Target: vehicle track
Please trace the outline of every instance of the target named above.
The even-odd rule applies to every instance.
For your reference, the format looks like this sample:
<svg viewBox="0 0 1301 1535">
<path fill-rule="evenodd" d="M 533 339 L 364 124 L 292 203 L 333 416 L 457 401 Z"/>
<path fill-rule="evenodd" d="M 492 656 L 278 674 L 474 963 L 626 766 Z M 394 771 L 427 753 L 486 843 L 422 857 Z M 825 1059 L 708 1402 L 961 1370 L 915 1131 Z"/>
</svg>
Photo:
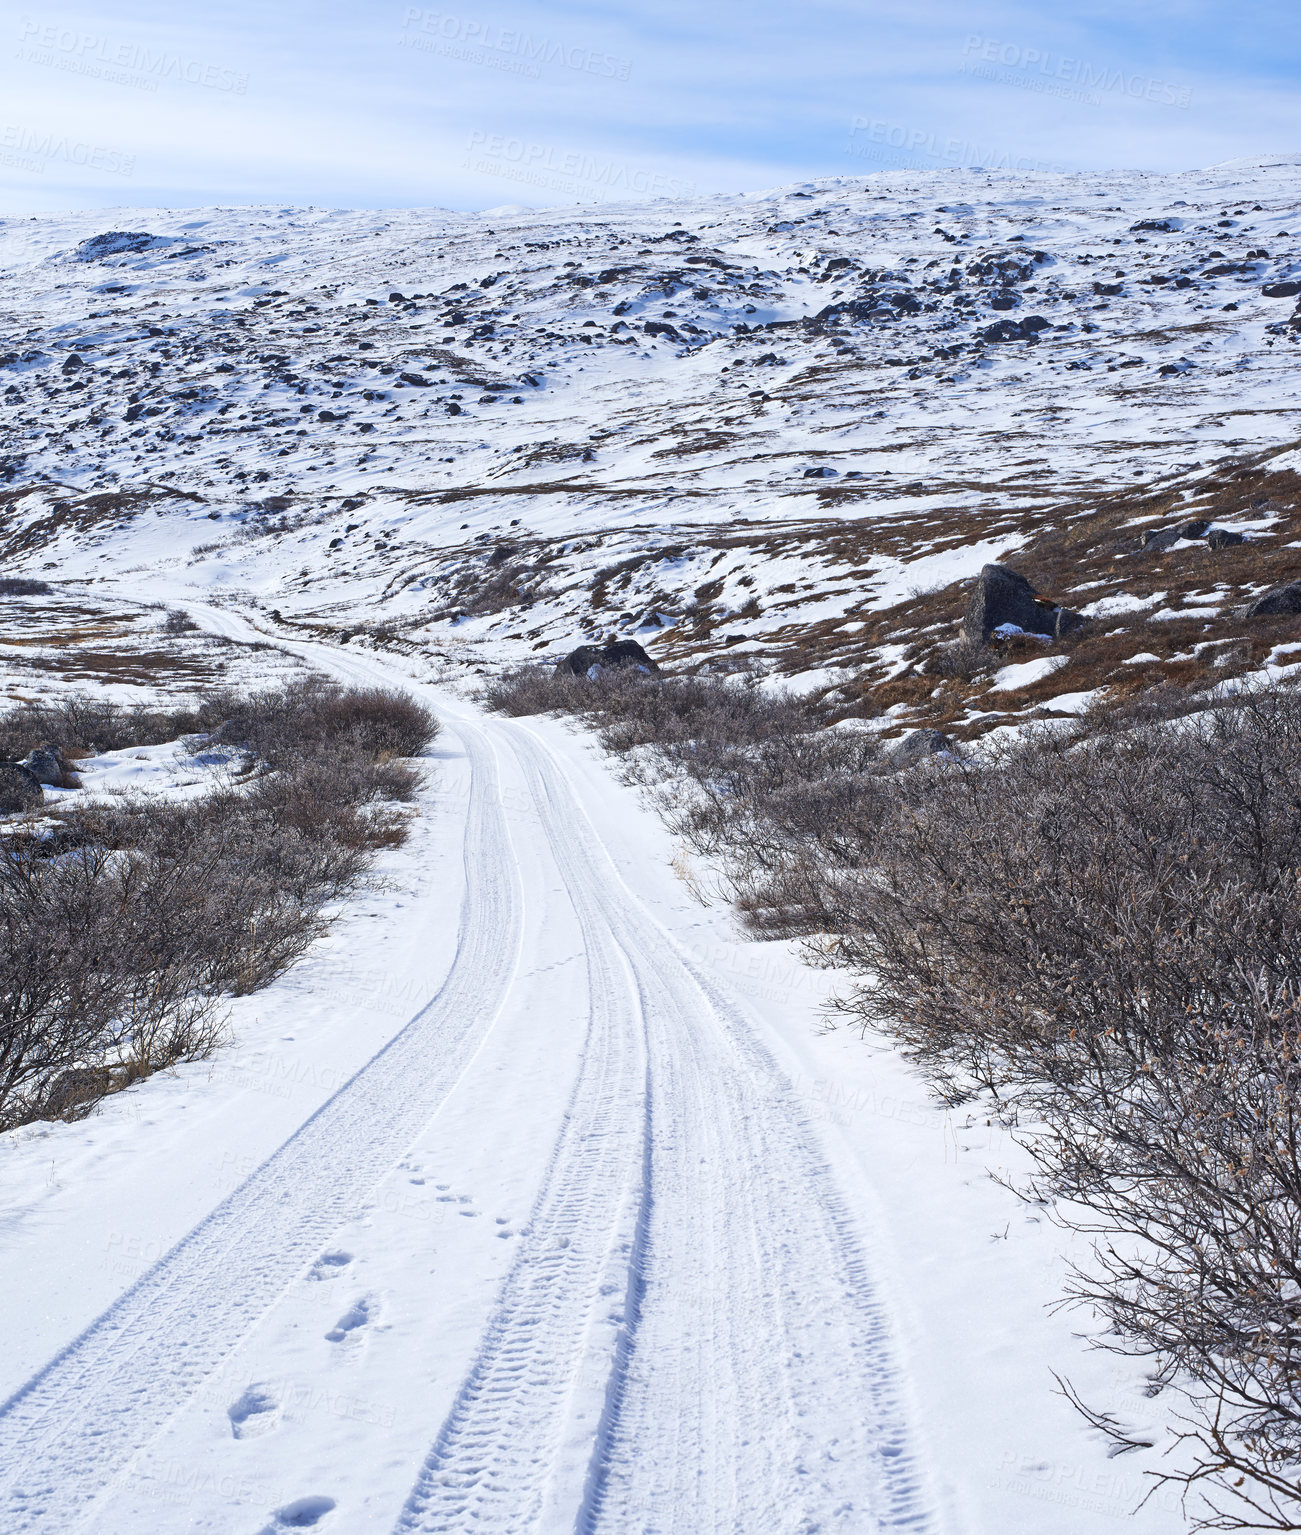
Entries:
<svg viewBox="0 0 1301 1535">
<path fill-rule="evenodd" d="M 644 1238 L 650 1110 L 643 1022 L 637 984 L 601 912 L 569 835 L 567 808 L 552 801 L 552 788 L 527 758 L 524 764 L 541 823 L 580 925 L 587 967 L 588 1019 L 580 1066 L 548 1172 L 493 1311 L 481 1347 L 395 1528 L 397 1532 L 497 1532 L 506 1535 L 537 1529 L 574 1530 L 583 1508 L 593 1448 L 604 1430 L 610 1380 L 619 1374 L 618 1357 L 635 1313 L 639 1249 Z"/>
<path fill-rule="evenodd" d="M 588 954 L 591 1007 L 587 1053 L 549 1175 L 477 1358 L 395 1528 L 395 1534 L 479 1530 L 552 1535 L 674 1535 L 936 1529 L 936 1514 L 914 1453 L 888 1319 L 836 1188 L 789 1086 L 743 1014 L 677 946 L 624 885 L 551 753 L 527 727 L 498 725 L 527 770 L 547 838 L 581 925 Z"/>
<path fill-rule="evenodd" d="M 340 1228 L 360 1214 L 366 1199 L 437 1111 L 496 1018 L 517 962 L 523 919 L 517 872 L 499 796 L 496 757 L 484 733 L 471 724 L 457 724 L 473 772 L 464 841 L 465 886 L 456 954 L 438 994 L 245 1181 L 77 1338 L 0 1407 L 0 1527 L 9 1535 L 64 1535 L 90 1516 L 94 1500 L 173 1413 L 183 1406 Z"/>
</svg>

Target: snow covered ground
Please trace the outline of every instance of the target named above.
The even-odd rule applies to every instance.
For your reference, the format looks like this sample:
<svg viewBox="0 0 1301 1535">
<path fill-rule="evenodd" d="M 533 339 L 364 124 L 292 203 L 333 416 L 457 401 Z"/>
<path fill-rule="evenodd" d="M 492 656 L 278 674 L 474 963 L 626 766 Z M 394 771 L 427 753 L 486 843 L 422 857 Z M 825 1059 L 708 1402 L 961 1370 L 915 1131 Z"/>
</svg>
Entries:
<svg viewBox="0 0 1301 1535">
<path fill-rule="evenodd" d="M 945 1113 L 895 1058 L 818 1025 L 827 978 L 798 964 L 784 945 L 740 942 L 723 911 L 695 904 L 671 868 L 676 851 L 654 817 L 564 725 L 491 719 L 385 662 L 312 645 L 299 654 L 348 681 L 405 681 L 438 704 L 446 721 L 412 843 L 388 859 L 388 887 L 359 899 L 321 949 L 268 990 L 236 1002 L 234 1046 L 110 1099 L 89 1121 L 32 1127 L 7 1137 L 0 1158 L 0 1285 L 23 1303 L 11 1312 L 0 1435 L 5 1530 L 147 1532 L 585 1530 L 1076 1532 L 1183 1529 L 1172 1499 L 1158 1496 L 1132 1517 L 1167 1435 L 1139 1370 L 1083 1348 L 1080 1317 L 1048 1316 L 1073 1240 L 989 1177 L 1020 1166 L 1016 1148 L 977 1115 Z M 1158 1447 L 1116 1462 L 1053 1388 L 1052 1369 Z M 196 607 L 201 622 L 248 638 L 237 614 Z"/>
<path fill-rule="evenodd" d="M 98 582 L 138 570 L 243 590 L 287 615 L 388 624 L 494 655 L 545 652 L 587 627 L 650 633 L 671 653 L 751 646 L 784 654 L 796 670 L 799 639 L 974 574 L 981 562 L 1022 546 L 1049 509 L 1074 500 L 1078 513 L 1119 487 L 1204 489 L 1221 461 L 1290 447 L 1300 437 L 1292 317 L 1301 288 L 1301 155 L 1177 175 L 911 171 L 824 180 L 747 196 L 567 210 L 367 213 L 287 208 L 98 213 L 0 223 L 0 300 L 10 349 L 0 356 L 6 564 Z"/>
</svg>

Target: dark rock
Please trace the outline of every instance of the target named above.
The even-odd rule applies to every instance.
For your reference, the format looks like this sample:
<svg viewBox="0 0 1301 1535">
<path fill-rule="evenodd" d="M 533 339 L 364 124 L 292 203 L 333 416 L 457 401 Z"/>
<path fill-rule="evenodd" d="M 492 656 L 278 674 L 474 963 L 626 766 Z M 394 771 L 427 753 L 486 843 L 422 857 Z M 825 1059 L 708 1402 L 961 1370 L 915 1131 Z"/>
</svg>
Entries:
<svg viewBox="0 0 1301 1535">
<path fill-rule="evenodd" d="M 1199 539 L 1205 537 L 1210 529 L 1210 523 L 1204 520 L 1192 520 L 1180 525 L 1178 530 L 1180 537 L 1187 539 Z"/>
<path fill-rule="evenodd" d="M 1123 283 L 1106 283 L 1095 281 L 1092 286 L 1095 295 L 1108 297 L 1122 295 Z"/>
<path fill-rule="evenodd" d="M 998 321 L 980 333 L 985 342 L 997 343 L 1020 340 L 1027 341 L 1036 339 L 1039 331 L 1049 328 L 1050 322 L 1041 316 L 1031 315 L 1020 321 L 1006 319 Z"/>
<path fill-rule="evenodd" d="M 996 311 L 1007 311 L 1017 308 L 1020 301 L 1017 295 L 1011 292 L 1001 292 L 993 295 L 990 301 L 991 308 Z"/>
<path fill-rule="evenodd" d="M 318 412 L 317 419 L 323 422 L 336 422 L 344 419 L 342 416 L 330 410 L 323 409 Z"/>
<path fill-rule="evenodd" d="M 643 326 L 644 332 L 647 336 L 662 335 L 675 341 L 682 339 L 673 325 L 662 322 L 650 321 Z"/>
<path fill-rule="evenodd" d="M 1167 549 L 1177 542 L 1181 536 L 1180 529 L 1176 527 L 1164 527 L 1166 528 L 1146 529 L 1140 535 L 1140 544 L 1142 548 L 1151 551 L 1159 551 Z"/>
<path fill-rule="evenodd" d="M 399 380 L 409 385 L 417 387 L 430 387 L 430 381 L 422 375 L 414 372 L 403 372 L 399 374 Z"/>
<path fill-rule="evenodd" d="M 838 471 L 825 466 L 806 469 L 803 472 L 803 478 L 828 478 L 837 477 Z"/>
<path fill-rule="evenodd" d="M 1040 597 L 1025 578 L 1001 565 L 991 564 L 984 567 L 976 579 L 962 623 L 962 634 L 973 644 L 983 644 L 995 630 L 1006 623 L 1028 633 L 1054 637 L 1073 626 L 1071 620 L 1081 621 L 1080 617 Z"/>
<path fill-rule="evenodd" d="M 43 789 L 35 774 L 24 765 L 16 762 L 5 761 L 0 763 L 0 814 L 19 813 L 40 807 L 44 801 Z"/>
<path fill-rule="evenodd" d="M 617 667 L 631 667 L 649 674 L 658 673 L 659 667 L 637 641 L 624 639 L 610 642 L 600 647 L 589 645 L 581 646 L 562 659 L 557 665 L 558 672 L 579 676 L 589 676 L 594 668 Z"/>
<path fill-rule="evenodd" d="M 883 762 L 890 771 L 902 771 L 913 767 L 930 756 L 954 751 L 954 742 L 941 731 L 931 728 L 921 728 L 913 731 L 887 746 L 883 754 Z"/>
<path fill-rule="evenodd" d="M 1243 545 L 1246 541 L 1245 535 L 1238 531 L 1221 528 L 1211 528 L 1207 536 L 1207 543 L 1210 548 L 1218 549 Z"/>
<path fill-rule="evenodd" d="M 601 647 L 587 645 L 579 647 L 559 661 L 556 668 L 559 673 L 585 677 L 593 667 L 601 666 L 602 656 Z"/>
<path fill-rule="evenodd" d="M 148 233 L 139 231 L 109 231 L 82 241 L 76 248 L 76 256 L 83 261 L 99 260 L 112 255 L 141 252 L 156 244 L 169 243 Z"/>
<path fill-rule="evenodd" d="M 28 769 L 41 785 L 59 787 L 63 782 L 63 768 L 58 746 L 51 743 L 32 749 L 20 765 Z"/>
<path fill-rule="evenodd" d="M 1292 297 L 1301 294 L 1301 281 L 1285 281 L 1264 285 L 1262 291 L 1263 296 L 1273 298 Z"/>
<path fill-rule="evenodd" d="M 1183 228 L 1182 220 L 1174 218 L 1166 219 L 1152 219 L 1140 221 L 1130 227 L 1130 233 L 1149 231 L 1154 232 L 1173 232 Z"/>
<path fill-rule="evenodd" d="M 1241 617 L 1250 618 L 1264 616 L 1292 616 L 1301 614 L 1301 581 L 1273 587 L 1254 599 L 1241 610 Z"/>
</svg>

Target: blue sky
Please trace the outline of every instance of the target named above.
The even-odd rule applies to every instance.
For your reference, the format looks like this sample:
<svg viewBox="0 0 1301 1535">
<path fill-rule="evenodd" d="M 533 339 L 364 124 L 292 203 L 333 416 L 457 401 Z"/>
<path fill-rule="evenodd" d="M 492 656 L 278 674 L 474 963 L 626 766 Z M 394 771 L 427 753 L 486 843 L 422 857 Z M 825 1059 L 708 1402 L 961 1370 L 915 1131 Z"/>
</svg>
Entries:
<svg viewBox="0 0 1301 1535">
<path fill-rule="evenodd" d="M 372 0 L 293 0 L 85 5 L 51 3 L 7 13 L 8 46 L 0 50 L 0 213 L 10 216 L 75 208 L 269 203 L 351 207 L 548 205 L 689 193 L 744 192 L 819 176 L 863 174 L 898 166 L 988 165 L 1051 169 L 1190 169 L 1235 157 L 1301 150 L 1301 30 L 1286 0 L 1130 0 L 1053 6 L 922 0 L 594 3 L 458 0 L 432 6 Z"/>
</svg>

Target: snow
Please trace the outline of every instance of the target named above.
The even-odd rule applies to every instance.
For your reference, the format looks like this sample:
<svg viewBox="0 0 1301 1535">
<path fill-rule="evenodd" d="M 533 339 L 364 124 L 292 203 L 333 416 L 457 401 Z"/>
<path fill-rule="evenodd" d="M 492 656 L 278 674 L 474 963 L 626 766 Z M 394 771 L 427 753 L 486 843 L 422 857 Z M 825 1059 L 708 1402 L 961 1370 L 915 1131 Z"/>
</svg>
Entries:
<svg viewBox="0 0 1301 1535">
<path fill-rule="evenodd" d="M 1008 691 L 1027 687 L 1043 679 L 1067 664 L 1070 658 L 1061 655 L 1037 657 L 1027 662 L 1008 665 L 999 669 L 990 685 L 990 691 Z"/>
</svg>

